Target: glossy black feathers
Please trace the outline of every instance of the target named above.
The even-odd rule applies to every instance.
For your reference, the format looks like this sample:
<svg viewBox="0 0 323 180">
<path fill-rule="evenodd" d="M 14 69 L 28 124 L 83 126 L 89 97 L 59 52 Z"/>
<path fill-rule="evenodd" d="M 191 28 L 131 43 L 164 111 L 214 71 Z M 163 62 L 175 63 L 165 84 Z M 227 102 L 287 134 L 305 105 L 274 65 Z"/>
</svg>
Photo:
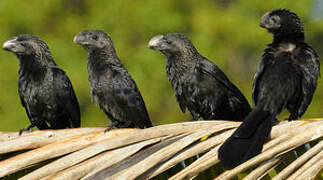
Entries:
<svg viewBox="0 0 323 180">
<path fill-rule="evenodd" d="M 166 56 L 166 70 L 167 76 L 175 92 L 176 97 L 182 111 L 185 112 L 186 108 L 189 110 L 192 115 L 194 120 L 201 118 L 208 120 L 214 119 L 217 120 L 227 120 L 242 121 L 247 116 L 251 109 L 248 102 L 244 96 L 240 91 L 215 64 L 199 54 L 189 39 L 187 39 L 184 35 L 176 33 L 172 33 L 165 35 L 160 35 L 156 36 L 149 41 L 149 48 L 158 50 Z"/>
<path fill-rule="evenodd" d="M 122 128 L 134 128 L 132 127 L 145 128 L 153 126 L 150 120 L 142 97 L 137 87 L 135 82 L 131 77 L 119 59 L 115 51 L 111 38 L 105 33 L 102 31 L 94 30 L 92 31 L 84 31 L 78 34 L 74 39 L 75 42 L 83 46 L 89 52 L 88 59 L 88 72 L 92 98 L 105 113 L 112 123 L 107 129 L 108 130 L 113 127 Z"/>
<path fill-rule="evenodd" d="M 37 37 L 32 35 L 21 35 L 4 43 L 3 47 L 4 49 L 13 53 L 18 57 L 20 64 L 18 80 L 18 91 L 20 96 L 21 102 L 25 109 L 31 123 L 31 124 L 28 128 L 21 130 L 28 130 L 35 126 L 41 129 L 59 129 L 80 127 L 80 111 L 78 102 L 71 83 L 65 72 L 58 67 L 52 58 L 49 49 L 45 43 Z"/>
<path fill-rule="evenodd" d="M 271 129 L 273 120 L 285 107 L 290 113 L 289 120 L 295 120 L 300 118 L 305 112 L 311 101 L 317 85 L 317 81 L 320 75 L 320 63 L 317 55 L 314 49 L 304 42 L 303 26 L 296 14 L 284 9 L 280 9 L 267 13 L 262 17 L 260 25 L 268 30 L 274 36 L 272 44 L 269 44 L 263 55 L 255 75 L 253 86 L 253 100 L 255 107 L 242 124 L 222 146 L 219 150 L 219 157 L 223 166 L 230 169 L 233 168 L 260 153 L 263 145 L 269 136 Z"/>
</svg>

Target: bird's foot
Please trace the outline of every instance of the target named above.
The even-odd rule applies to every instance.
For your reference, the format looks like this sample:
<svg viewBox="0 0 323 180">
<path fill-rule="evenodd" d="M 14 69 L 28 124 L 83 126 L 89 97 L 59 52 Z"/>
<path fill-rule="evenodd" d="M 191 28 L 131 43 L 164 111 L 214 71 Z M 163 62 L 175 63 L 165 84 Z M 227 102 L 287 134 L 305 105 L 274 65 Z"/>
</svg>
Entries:
<svg viewBox="0 0 323 180">
<path fill-rule="evenodd" d="M 284 120 L 293 121 L 299 119 L 299 117 L 296 117 L 291 115 L 286 119 Z"/>
<path fill-rule="evenodd" d="M 203 120 L 199 117 L 193 117 L 193 118 L 188 120 L 188 122 L 193 121 L 199 121 Z"/>
<path fill-rule="evenodd" d="M 104 132 L 105 133 L 109 131 L 115 127 L 120 123 L 118 122 L 112 122 L 112 124 L 108 126 L 107 127 Z"/>
<path fill-rule="evenodd" d="M 29 125 L 28 127 L 20 130 L 19 132 L 19 136 L 21 136 L 23 132 L 27 131 L 32 132 L 32 127 L 33 129 L 34 125 Z"/>
<path fill-rule="evenodd" d="M 287 119 L 287 121 L 291 121 L 290 117 L 282 119 L 286 121 Z"/>
<path fill-rule="evenodd" d="M 185 169 L 187 166 L 185 162 L 186 161 L 181 161 L 180 163 L 183 169 Z"/>
<path fill-rule="evenodd" d="M 276 118 L 272 120 L 272 126 L 276 126 L 275 125 L 279 124 L 280 121 Z"/>
<path fill-rule="evenodd" d="M 304 148 L 307 152 L 311 147 L 309 143 L 308 143 L 304 145 Z"/>
<path fill-rule="evenodd" d="M 111 130 L 114 126 L 111 125 L 107 126 L 107 127 L 104 132 L 105 133 Z"/>
<path fill-rule="evenodd" d="M 196 159 L 194 160 L 198 160 L 200 157 L 198 153 L 195 157 Z"/>
<path fill-rule="evenodd" d="M 293 154 L 295 159 L 297 159 L 299 156 L 296 150 L 293 150 Z"/>
</svg>

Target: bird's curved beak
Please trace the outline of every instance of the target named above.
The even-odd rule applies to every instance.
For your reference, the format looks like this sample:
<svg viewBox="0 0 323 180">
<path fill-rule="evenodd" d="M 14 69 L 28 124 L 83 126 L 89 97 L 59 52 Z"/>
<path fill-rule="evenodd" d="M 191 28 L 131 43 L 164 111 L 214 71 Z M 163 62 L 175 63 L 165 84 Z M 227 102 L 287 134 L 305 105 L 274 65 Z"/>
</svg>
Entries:
<svg viewBox="0 0 323 180">
<path fill-rule="evenodd" d="M 85 38 L 82 34 L 78 34 L 74 37 L 73 42 L 77 44 L 82 44 L 83 41 L 84 43 Z"/>
<path fill-rule="evenodd" d="M 265 28 L 270 32 L 273 30 L 280 28 L 281 24 L 280 26 L 280 17 L 276 15 L 271 15 L 271 12 L 268 12 L 262 16 L 260 23 L 260 27 Z"/>
<path fill-rule="evenodd" d="M 82 34 L 84 33 L 80 33 L 78 34 L 74 37 L 73 42 L 80 45 L 85 46 L 89 45 L 89 42 L 87 40 L 86 35 Z"/>
<path fill-rule="evenodd" d="M 2 47 L 4 50 L 9 51 L 15 53 L 20 53 L 25 51 L 25 48 L 21 45 L 20 44 L 17 40 L 17 37 L 14 38 L 5 42 Z"/>
<path fill-rule="evenodd" d="M 267 26 L 269 22 L 269 16 L 270 12 L 268 12 L 262 16 L 260 23 L 260 27 L 265 28 L 267 28 Z"/>
<path fill-rule="evenodd" d="M 156 36 L 155 36 L 150 40 L 148 44 L 148 48 L 155 50 L 159 50 L 160 45 L 163 39 L 164 39 L 164 35 L 158 35 Z"/>
<path fill-rule="evenodd" d="M 17 43 L 16 38 L 9 40 L 4 43 L 2 48 L 7 51 L 10 51 L 16 47 Z"/>
</svg>

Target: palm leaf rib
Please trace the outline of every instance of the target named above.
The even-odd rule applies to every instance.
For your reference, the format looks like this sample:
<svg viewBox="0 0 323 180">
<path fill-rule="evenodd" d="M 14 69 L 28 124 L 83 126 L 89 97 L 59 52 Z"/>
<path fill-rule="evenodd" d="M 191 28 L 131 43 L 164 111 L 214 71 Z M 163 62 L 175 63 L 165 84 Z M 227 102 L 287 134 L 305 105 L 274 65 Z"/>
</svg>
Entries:
<svg viewBox="0 0 323 180">
<path fill-rule="evenodd" d="M 240 122 L 222 121 L 208 121 L 188 122 L 156 126 L 151 128 L 143 129 L 116 129 L 104 134 L 104 128 L 86 128 L 36 131 L 18 136 L 18 132 L 0 132 L 0 178 L 15 179 L 19 178 L 24 180 L 37 179 L 54 179 L 58 180 L 83 179 L 174 179 L 192 179 L 197 177 L 204 179 L 199 175 L 203 172 L 216 179 L 229 179 L 239 175 L 245 179 L 258 179 L 268 176 L 274 180 L 283 179 L 295 179 L 314 178 L 319 174 L 323 166 L 323 119 L 310 119 L 289 122 L 284 121 L 273 127 L 270 140 L 264 146 L 262 153 L 233 169 L 224 171 L 219 165 L 218 149 L 221 145 L 234 131 L 240 124 Z M 291 160 L 291 153 L 294 149 L 301 154 L 299 158 Z M 185 169 L 179 168 L 178 164 L 186 159 L 189 163 Z M 311 149 L 306 152 L 302 146 L 307 143 L 311 143 Z M 200 158 L 194 159 L 197 154 Z"/>
</svg>

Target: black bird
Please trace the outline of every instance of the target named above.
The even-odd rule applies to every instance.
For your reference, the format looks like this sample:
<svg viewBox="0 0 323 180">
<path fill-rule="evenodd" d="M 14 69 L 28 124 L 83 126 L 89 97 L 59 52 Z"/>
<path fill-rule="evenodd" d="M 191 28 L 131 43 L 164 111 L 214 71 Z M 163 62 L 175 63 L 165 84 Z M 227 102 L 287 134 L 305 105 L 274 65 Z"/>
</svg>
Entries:
<svg viewBox="0 0 323 180">
<path fill-rule="evenodd" d="M 166 70 L 167 76 L 175 92 L 176 97 L 183 114 L 188 108 L 194 120 L 197 120 L 201 117 L 207 120 L 211 119 L 241 121 L 246 117 L 251 110 L 249 103 L 240 91 L 226 76 L 216 65 L 201 55 L 199 53 L 188 38 L 181 34 L 177 33 L 171 33 L 164 35 L 157 35 L 150 40 L 148 47 L 155 50 L 158 50 L 166 56 Z"/>
<path fill-rule="evenodd" d="M 82 32 L 81 32 L 74 37 L 74 42 L 84 47 L 88 52 L 88 67 L 89 79 L 91 90 L 91 94 L 92 98 L 104 112 L 108 118 L 112 121 L 112 124 L 107 127 L 106 131 L 107 131 L 114 127 L 121 128 L 131 128 L 135 127 L 146 128 L 153 126 L 150 120 L 142 97 L 137 87 L 135 82 L 131 77 L 126 69 L 117 56 L 112 40 L 109 35 L 102 31 L 98 30 L 87 30 Z"/>
<path fill-rule="evenodd" d="M 320 64 L 318 56 L 315 51 L 311 46 L 304 42 L 305 36 L 302 22 L 296 14 L 286 9 L 279 9 L 266 13 L 261 19 L 260 26 L 267 29 L 273 36 L 273 42 L 265 50 L 255 75 L 253 86 L 253 101 L 255 106 L 254 110 L 250 113 L 237 130 L 226 141 L 219 149 L 219 158 L 223 167 L 230 169 L 235 167 L 260 153 L 265 142 L 269 137 L 273 123 L 273 119 L 285 108 L 290 112 L 289 120 L 294 120 L 298 119 L 304 114 L 312 99 L 315 90 L 317 86 L 317 81 L 320 75 Z"/>
<path fill-rule="evenodd" d="M 80 111 L 78 102 L 71 83 L 64 71 L 57 66 L 52 57 L 48 47 L 44 41 L 33 35 L 20 35 L 8 41 L 3 44 L 3 49 L 13 53 L 19 58 L 20 66 L 18 76 L 18 90 L 22 104 L 25 109 L 31 123 L 27 128 L 20 130 L 20 135 L 23 131 L 30 130 L 36 126 L 39 130 L 46 129 L 59 129 L 80 127 Z"/>
</svg>

